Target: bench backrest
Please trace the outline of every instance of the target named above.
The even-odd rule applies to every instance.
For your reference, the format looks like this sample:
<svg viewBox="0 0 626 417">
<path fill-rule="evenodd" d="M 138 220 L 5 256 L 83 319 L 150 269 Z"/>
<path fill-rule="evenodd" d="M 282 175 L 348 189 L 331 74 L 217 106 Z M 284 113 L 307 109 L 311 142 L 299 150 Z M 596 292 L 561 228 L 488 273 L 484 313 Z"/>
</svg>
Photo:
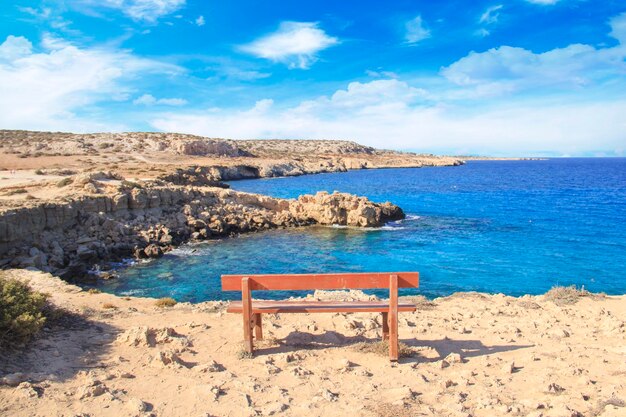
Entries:
<svg viewBox="0 0 626 417">
<path fill-rule="evenodd" d="M 274 291 L 287 290 L 313 290 L 318 289 L 322 290 L 390 288 L 390 277 L 395 274 L 398 278 L 397 283 L 398 288 L 417 288 L 419 284 L 419 272 L 390 272 L 380 273 L 339 273 L 317 274 L 275 274 L 253 275 L 222 275 L 222 291 L 242 291 L 242 278 L 248 278 L 249 290 L 270 290 Z"/>
</svg>

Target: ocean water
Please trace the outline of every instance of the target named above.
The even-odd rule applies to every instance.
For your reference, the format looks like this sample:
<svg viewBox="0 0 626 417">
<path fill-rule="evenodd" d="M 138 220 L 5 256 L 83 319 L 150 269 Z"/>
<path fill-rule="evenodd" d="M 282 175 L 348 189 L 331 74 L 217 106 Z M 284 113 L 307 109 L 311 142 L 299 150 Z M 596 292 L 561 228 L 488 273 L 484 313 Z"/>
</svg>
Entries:
<svg viewBox="0 0 626 417">
<path fill-rule="evenodd" d="M 375 201 L 391 201 L 405 209 L 408 218 L 377 229 L 318 227 L 264 232 L 182 247 L 157 260 L 120 270 L 120 278 L 103 284 L 100 289 L 118 294 L 160 297 L 171 296 L 182 302 L 238 298 L 238 293 L 220 292 L 220 274 L 353 271 L 420 271 L 421 289 L 403 291 L 437 297 L 460 291 L 477 291 L 515 295 L 543 293 L 556 285 L 574 285 L 611 294 L 626 294 L 626 158 L 586 159 L 571 158 L 536 161 L 475 161 L 459 167 L 408 169 L 366 170 L 286 178 L 248 180 L 231 182 L 233 189 L 288 198 L 321 190 L 348 192 L 366 196 Z M 262 297 L 286 297 L 294 293 L 266 293 Z"/>
</svg>

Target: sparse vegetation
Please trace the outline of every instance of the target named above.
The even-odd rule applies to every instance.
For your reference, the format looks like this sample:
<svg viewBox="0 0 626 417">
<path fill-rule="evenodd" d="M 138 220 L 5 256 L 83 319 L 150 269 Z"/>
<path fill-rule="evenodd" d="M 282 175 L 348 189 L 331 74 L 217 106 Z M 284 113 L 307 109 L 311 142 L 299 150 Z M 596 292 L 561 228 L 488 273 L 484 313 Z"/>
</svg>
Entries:
<svg viewBox="0 0 626 417">
<path fill-rule="evenodd" d="M 75 175 L 76 173 L 77 172 L 72 170 L 66 169 L 58 169 L 50 172 L 50 174 L 62 176 L 66 176 Z"/>
<path fill-rule="evenodd" d="M 19 188 L 19 189 L 10 190 L 4 193 L 6 194 L 3 195 L 8 196 L 16 195 L 21 194 L 25 194 L 29 192 L 27 190 L 23 188 Z"/>
<path fill-rule="evenodd" d="M 177 301 L 170 297 L 165 297 L 158 299 L 154 302 L 157 307 L 163 308 L 167 308 L 175 306 L 177 303 Z"/>
<path fill-rule="evenodd" d="M 373 353 L 382 356 L 389 356 L 389 342 L 386 340 L 383 341 L 371 342 L 363 342 L 355 344 L 353 348 L 358 352 L 367 353 Z M 399 341 L 398 352 L 399 357 L 410 357 L 415 354 L 415 350 L 409 346 Z"/>
<path fill-rule="evenodd" d="M 549 290 L 545 295 L 545 299 L 553 302 L 558 305 L 571 305 L 576 303 L 583 297 L 600 298 L 606 296 L 603 294 L 595 294 L 585 290 L 583 286 L 579 289 L 574 285 L 570 286 L 556 286 Z"/>
<path fill-rule="evenodd" d="M 26 284 L 18 280 L 8 278 L 0 277 L 0 346 L 14 347 L 22 345 L 26 343 L 36 334 L 37 334 L 46 322 L 46 311 L 48 295 L 34 291 Z"/>
<path fill-rule="evenodd" d="M 57 182 L 57 187 L 62 188 L 60 187 L 64 187 L 72 183 L 73 181 L 73 179 L 69 177 L 67 178 L 65 178 Z"/>
<path fill-rule="evenodd" d="M 98 294 L 102 292 L 98 289 L 94 288 L 91 288 L 87 290 L 87 293 L 92 294 Z"/>
<path fill-rule="evenodd" d="M 115 305 L 111 303 L 104 303 L 102 306 L 102 308 L 107 309 L 117 309 L 119 308 Z"/>
<path fill-rule="evenodd" d="M 415 296 L 410 296 L 402 297 L 402 301 L 411 303 L 416 305 L 418 310 L 430 310 L 435 309 L 436 305 L 433 301 L 429 300 L 424 296 L 420 295 Z"/>
<path fill-rule="evenodd" d="M 142 185 L 135 182 L 130 181 L 126 180 L 124 180 L 121 182 L 121 186 L 125 188 L 132 189 L 136 188 L 138 189 L 142 189 L 143 187 Z"/>
<path fill-rule="evenodd" d="M 236 356 L 237 358 L 241 360 L 244 359 L 252 359 L 253 357 L 253 353 L 249 352 L 242 347 L 241 349 L 237 351 Z"/>
</svg>

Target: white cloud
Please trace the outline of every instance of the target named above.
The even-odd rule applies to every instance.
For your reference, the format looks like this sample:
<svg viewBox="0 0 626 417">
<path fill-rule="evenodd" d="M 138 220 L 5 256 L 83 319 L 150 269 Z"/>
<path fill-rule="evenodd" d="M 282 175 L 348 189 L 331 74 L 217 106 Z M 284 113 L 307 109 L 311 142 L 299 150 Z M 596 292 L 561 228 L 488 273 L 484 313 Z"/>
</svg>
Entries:
<svg viewBox="0 0 626 417">
<path fill-rule="evenodd" d="M 559 0 L 526 0 L 527 2 L 540 5 L 552 5 L 556 4 Z"/>
<path fill-rule="evenodd" d="M 414 44 L 419 42 L 430 37 L 431 35 L 429 30 L 425 26 L 421 16 L 419 15 L 405 23 L 405 30 L 406 28 L 405 38 L 406 42 L 410 44 Z"/>
<path fill-rule="evenodd" d="M 52 13 L 52 9 L 43 7 L 45 8 L 38 9 L 31 7 L 18 7 L 18 11 L 19 10 L 30 15 L 39 19 L 49 19 Z"/>
<path fill-rule="evenodd" d="M 602 48 L 577 44 L 541 53 L 505 46 L 478 53 L 473 52 L 441 71 L 441 76 L 421 79 L 420 83 L 431 86 L 428 91 L 398 79 L 380 79 L 364 83 L 354 82 L 328 96 L 321 96 L 289 106 L 264 100 L 247 110 L 217 109 L 179 113 L 162 113 L 152 119 L 151 124 L 157 129 L 231 138 L 289 138 L 348 139 L 379 147 L 391 147 L 436 152 L 518 155 L 565 154 L 577 155 L 598 151 L 607 151 L 623 155 L 626 138 L 626 100 L 621 92 L 626 91 L 626 45 L 621 43 L 616 47 Z M 626 13 L 611 20 L 612 36 L 623 42 L 626 37 Z"/>
<path fill-rule="evenodd" d="M 9 128 L 20 128 L 70 131 L 104 129 L 110 130 L 115 127 L 107 123 L 101 123 L 96 119 L 78 114 L 85 112 L 88 107 L 103 101 L 116 100 L 133 90 L 129 85 L 133 79 L 139 76 L 145 77 L 151 74 L 158 73 L 174 74 L 182 71 L 179 67 L 147 59 L 139 58 L 127 51 L 112 50 L 105 48 L 89 48 L 83 49 L 60 41 L 44 43 L 48 49 L 40 52 L 33 51 L 31 43 L 24 37 L 9 36 L 0 47 L 0 125 Z"/>
<path fill-rule="evenodd" d="M 626 12 L 625 12 L 611 19 L 609 23 L 612 29 L 610 35 L 619 41 L 621 45 L 626 47 Z"/>
<path fill-rule="evenodd" d="M 22 58 L 31 54 L 32 50 L 32 43 L 25 38 L 20 36 L 18 37 L 11 35 L 9 35 L 6 39 L 0 46 L 0 60 L 3 60 L 9 62 Z"/>
<path fill-rule="evenodd" d="M 480 95 L 496 95 L 540 87 L 550 90 L 574 87 L 578 88 L 626 75 L 626 50 L 621 46 L 613 48 L 597 49 L 589 45 L 576 44 L 560 48 L 537 54 L 522 48 L 503 46 L 480 53 L 473 52 L 442 70 L 441 74 L 457 85 L 476 88 L 472 91 Z"/>
<path fill-rule="evenodd" d="M 195 18 L 195 24 L 200 27 L 205 25 L 205 20 L 204 16 L 200 15 L 196 20 Z"/>
<path fill-rule="evenodd" d="M 339 39 L 327 35 L 323 30 L 319 28 L 317 23 L 305 22 L 293 22 L 287 21 L 280 24 L 277 31 L 262 37 L 246 45 L 240 46 L 240 50 L 258 57 L 270 60 L 276 62 L 281 62 L 286 64 L 291 68 L 308 69 L 317 59 L 317 53 L 327 48 L 339 43 Z"/>
<path fill-rule="evenodd" d="M 489 7 L 485 10 L 485 11 L 481 16 L 478 23 L 492 24 L 497 23 L 499 18 L 499 13 L 498 11 L 502 9 L 504 5 L 497 5 Z"/>
<path fill-rule="evenodd" d="M 484 28 L 480 28 L 474 32 L 475 35 L 481 37 L 485 37 L 490 35 L 490 31 Z"/>
<path fill-rule="evenodd" d="M 596 149 L 623 149 L 626 107 L 626 100 L 600 103 L 565 103 L 553 105 L 540 102 L 519 103 L 467 113 L 466 108 L 457 108 L 452 105 L 422 106 L 412 87 L 402 82 L 376 85 L 379 80 L 338 91 L 330 97 L 321 97 L 315 100 L 303 102 L 294 107 L 278 108 L 272 103 L 258 102 L 249 110 L 234 111 L 215 109 L 206 112 L 164 113 L 151 121 L 156 129 L 230 138 L 282 138 L 349 139 L 368 145 L 385 148 L 391 147 L 427 151 L 453 153 L 516 154 L 520 155 L 541 154 L 546 151 L 577 154 Z"/>
<path fill-rule="evenodd" d="M 133 104 L 138 105 L 143 105 L 148 106 L 157 105 L 180 106 L 187 104 L 186 100 L 179 98 L 162 98 L 158 99 L 150 94 L 144 94 L 133 101 Z"/>
<path fill-rule="evenodd" d="M 72 0 L 80 6 L 86 6 L 96 8 L 103 7 L 115 9 L 119 10 L 133 20 L 153 23 L 162 17 L 170 14 L 185 6 L 186 0 Z"/>
<path fill-rule="evenodd" d="M 398 74 L 392 71 L 378 70 L 372 70 L 366 69 L 365 74 L 373 78 L 382 78 L 395 79 L 399 78 Z"/>
<path fill-rule="evenodd" d="M 267 72 L 263 72 L 251 69 L 244 69 L 241 64 L 226 62 L 222 62 L 213 67 L 207 68 L 215 72 L 214 76 L 209 77 L 209 79 L 219 79 L 239 81 L 252 81 L 270 77 L 272 74 Z"/>
</svg>

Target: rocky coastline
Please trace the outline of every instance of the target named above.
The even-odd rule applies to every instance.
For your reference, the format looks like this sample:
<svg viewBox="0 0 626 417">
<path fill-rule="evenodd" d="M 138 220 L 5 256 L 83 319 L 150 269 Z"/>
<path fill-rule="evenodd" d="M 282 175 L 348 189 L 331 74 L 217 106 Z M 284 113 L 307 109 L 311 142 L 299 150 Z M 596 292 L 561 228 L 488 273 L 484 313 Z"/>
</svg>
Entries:
<svg viewBox="0 0 626 417">
<path fill-rule="evenodd" d="M 346 171 L 353 169 L 454 166 L 464 163 L 457 158 L 374 149 L 352 142 L 336 140 L 230 140 L 172 133 L 137 132 L 81 134 L 0 130 L 0 153 L 2 160 L 0 183 L 0 268 L 35 268 L 71 280 L 93 278 L 90 269 L 108 270 L 112 264 L 127 258 L 154 258 L 186 242 L 199 241 L 270 229 L 314 225 L 345 225 L 359 227 L 378 227 L 389 221 L 401 219 L 404 215 L 400 208 L 390 203 L 380 204 L 349 194 L 323 192 L 288 200 L 233 191 L 225 181 Z"/>
<path fill-rule="evenodd" d="M 342 193 L 306 195 L 291 200 L 274 198 L 216 187 L 199 187 L 189 186 L 127 183 L 120 181 L 118 185 L 111 185 L 110 174 L 98 173 L 87 176 L 70 177 L 73 185 L 92 192 L 65 197 L 64 201 L 38 203 L 0 211 L 0 267 L 25 268 L 33 267 L 71 280 L 86 276 L 89 269 L 95 266 L 106 269 L 109 263 L 131 257 L 140 258 L 154 258 L 185 242 L 212 239 L 275 228 L 338 224 L 360 227 L 380 227 L 386 222 L 403 218 L 404 214 L 400 208 L 390 203 L 376 204 L 365 198 Z"/>
</svg>

